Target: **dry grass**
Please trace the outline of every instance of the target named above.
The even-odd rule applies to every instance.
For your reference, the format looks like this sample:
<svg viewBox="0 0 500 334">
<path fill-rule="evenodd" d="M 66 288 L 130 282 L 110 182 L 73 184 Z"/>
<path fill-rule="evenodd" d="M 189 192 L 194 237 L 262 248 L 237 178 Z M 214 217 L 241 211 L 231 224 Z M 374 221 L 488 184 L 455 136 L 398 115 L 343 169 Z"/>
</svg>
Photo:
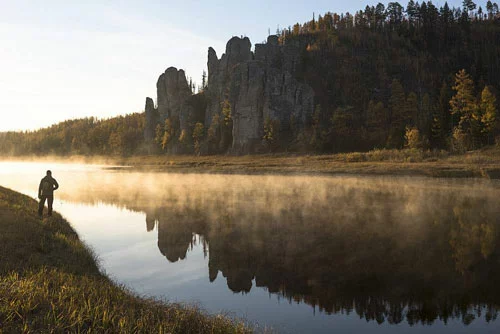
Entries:
<svg viewBox="0 0 500 334">
<path fill-rule="evenodd" d="M 454 154 L 444 151 L 424 151 L 415 149 L 395 150 L 375 150 L 367 152 L 359 152 L 318 155 L 294 154 L 287 153 L 255 155 L 233 156 L 224 155 L 208 156 L 179 155 L 173 156 L 163 155 L 135 156 L 123 158 L 117 157 L 75 156 L 62 158 L 53 156 L 39 157 L 16 157 L 15 160 L 56 161 L 66 162 L 95 163 L 114 165 L 127 165 L 139 170 L 196 173 L 226 173 L 259 174 L 267 173 L 278 174 L 353 174 L 423 176 L 440 177 L 457 177 L 500 178 L 500 146 L 491 146 L 483 149 L 462 154 Z"/>
<path fill-rule="evenodd" d="M 4 188 L 0 187 L 0 287 L 0 332 L 57 332 L 152 333 L 242 333 L 252 331 L 242 323 L 223 316 L 209 316 L 195 307 L 170 304 L 157 300 L 140 298 L 124 288 L 115 284 L 99 272 L 95 259 L 66 221 L 56 213 L 53 217 L 41 220 L 37 217 L 35 201 L 25 196 Z"/>
<path fill-rule="evenodd" d="M 152 171 L 217 173 L 268 173 L 291 174 L 299 173 L 312 174 L 342 174 L 411 175 L 438 177 L 479 177 L 498 178 L 500 173 L 500 147 L 491 147 L 486 149 L 458 155 L 454 155 L 444 151 L 425 151 L 413 149 L 399 150 L 375 150 L 368 152 L 358 152 L 324 155 L 295 155 L 287 154 L 232 156 L 148 156 L 124 158 L 115 160 L 116 164 L 130 165 L 137 169 Z"/>
</svg>

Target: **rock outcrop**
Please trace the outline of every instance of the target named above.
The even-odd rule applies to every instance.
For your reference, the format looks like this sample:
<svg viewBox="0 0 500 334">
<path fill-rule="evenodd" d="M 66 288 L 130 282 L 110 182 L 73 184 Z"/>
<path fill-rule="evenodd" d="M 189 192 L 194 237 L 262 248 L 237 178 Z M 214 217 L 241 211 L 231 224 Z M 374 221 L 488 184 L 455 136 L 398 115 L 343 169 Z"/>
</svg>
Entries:
<svg viewBox="0 0 500 334">
<path fill-rule="evenodd" d="M 207 87 L 201 94 L 193 95 L 187 82 L 184 72 L 171 67 L 159 78 L 157 86 L 159 122 L 164 123 L 167 118 L 171 121 L 174 127 L 191 134 L 195 122 L 202 122 L 209 133 L 207 140 L 217 143 L 207 150 L 207 153 L 219 153 L 246 154 L 263 150 L 264 124 L 270 121 L 277 125 L 275 138 L 284 138 L 290 133 L 293 121 L 294 128 L 304 128 L 310 121 L 314 107 L 314 91 L 310 86 L 298 80 L 297 72 L 301 67 L 303 45 L 280 45 L 277 36 L 269 36 L 267 43 L 255 45 L 255 55 L 251 50 L 251 44 L 248 38 L 233 37 L 227 43 L 225 52 L 219 59 L 213 47 L 208 49 L 208 78 Z M 171 149 L 170 153 L 181 153 L 176 149 Z"/>
<path fill-rule="evenodd" d="M 179 122 L 182 117 L 183 119 L 182 107 L 187 99 L 192 95 L 192 93 L 183 70 L 178 70 L 174 67 L 170 67 L 158 78 L 157 85 L 157 96 L 158 110 L 160 118 L 160 122 L 164 123 L 166 118 L 168 118 L 172 121 Z"/>
<path fill-rule="evenodd" d="M 154 140 L 156 127 L 159 122 L 159 117 L 158 110 L 154 107 L 154 103 L 151 98 L 147 97 L 145 107 L 145 125 L 144 136 L 146 143 L 150 143 Z"/>
</svg>

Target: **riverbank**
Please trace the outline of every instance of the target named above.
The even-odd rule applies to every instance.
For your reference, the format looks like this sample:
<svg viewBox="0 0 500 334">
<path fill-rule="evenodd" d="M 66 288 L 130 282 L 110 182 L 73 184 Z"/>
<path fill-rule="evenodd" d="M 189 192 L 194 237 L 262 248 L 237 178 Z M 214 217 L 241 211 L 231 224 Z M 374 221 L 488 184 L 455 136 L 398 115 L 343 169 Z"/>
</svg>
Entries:
<svg viewBox="0 0 500 334">
<path fill-rule="evenodd" d="M 486 148 L 461 154 L 452 154 L 446 151 L 398 150 L 375 150 L 368 152 L 359 152 L 322 155 L 311 155 L 286 153 L 276 154 L 233 156 L 150 155 L 146 156 L 114 157 L 76 156 L 62 157 L 58 156 L 14 157 L 4 157 L 0 159 L 27 160 L 37 161 L 94 163 L 112 166 L 129 166 L 131 170 L 172 172 L 179 173 L 218 173 L 241 174 L 338 174 L 379 175 L 418 176 L 436 177 L 479 178 L 500 179 L 500 147 L 491 146 Z"/>
<path fill-rule="evenodd" d="M 376 150 L 368 152 L 360 152 L 325 155 L 293 155 L 289 154 L 269 155 L 223 156 L 154 156 L 130 157 L 113 160 L 115 164 L 131 166 L 135 169 L 150 171 L 215 173 L 274 174 L 351 174 L 374 175 L 422 176 L 435 177 L 470 177 L 500 179 L 500 149 L 496 147 L 491 147 L 487 149 L 456 155 L 443 151 L 436 152 L 416 150 Z"/>
<path fill-rule="evenodd" d="M 71 227 L 57 212 L 52 217 L 41 220 L 36 214 L 37 202 L 25 195 L 0 187 L 0 299 L 0 333 L 21 332 L 84 332 L 131 333 L 135 332 L 154 333 L 244 333 L 252 331 L 243 324 L 223 316 L 210 316 L 193 306 L 184 306 L 136 296 L 125 288 L 117 285 L 108 278 L 99 272 L 95 256 L 79 239 L 77 234 Z"/>
</svg>

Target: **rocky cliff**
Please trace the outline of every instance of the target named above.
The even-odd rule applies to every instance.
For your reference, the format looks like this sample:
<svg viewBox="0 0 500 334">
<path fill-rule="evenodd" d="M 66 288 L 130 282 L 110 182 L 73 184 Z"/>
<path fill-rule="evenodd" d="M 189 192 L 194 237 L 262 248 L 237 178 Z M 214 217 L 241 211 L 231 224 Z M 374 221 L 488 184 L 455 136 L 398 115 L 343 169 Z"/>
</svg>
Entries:
<svg viewBox="0 0 500 334">
<path fill-rule="evenodd" d="M 296 44 L 284 45 L 279 43 L 277 36 L 269 36 L 267 43 L 255 45 L 255 53 L 251 51 L 251 44 L 248 38 L 233 37 L 227 43 L 225 52 L 219 59 L 213 47 L 208 49 L 208 78 L 207 87 L 200 93 L 193 96 L 183 71 L 170 67 L 158 78 L 157 93 L 158 105 L 157 109 L 151 108 L 151 98 L 146 101 L 146 139 L 150 140 L 158 125 L 172 137 L 167 146 L 168 153 L 188 153 L 193 151 L 193 130 L 197 122 L 203 124 L 203 145 L 198 146 L 199 152 L 207 154 L 220 153 L 245 154 L 266 150 L 265 136 L 272 132 L 273 140 L 285 139 L 292 132 L 305 127 L 310 121 L 314 108 L 314 91 L 310 86 L 298 80 L 297 74 L 302 62 L 301 54 L 306 47 Z M 167 121 L 167 127 L 163 128 Z"/>
</svg>

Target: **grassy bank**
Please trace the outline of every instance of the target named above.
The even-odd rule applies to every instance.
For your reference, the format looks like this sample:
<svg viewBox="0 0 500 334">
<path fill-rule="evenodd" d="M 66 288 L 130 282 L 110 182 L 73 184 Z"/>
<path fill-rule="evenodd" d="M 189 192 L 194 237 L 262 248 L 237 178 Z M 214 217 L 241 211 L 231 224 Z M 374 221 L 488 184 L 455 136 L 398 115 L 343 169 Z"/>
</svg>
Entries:
<svg viewBox="0 0 500 334">
<path fill-rule="evenodd" d="M 352 174 L 421 176 L 440 177 L 463 177 L 500 178 L 500 149 L 496 147 L 491 147 L 483 150 L 453 155 L 444 151 L 396 150 L 376 150 L 368 152 L 360 152 L 325 155 L 293 155 L 289 154 L 269 155 L 223 156 L 154 156 L 130 157 L 113 160 L 114 163 L 128 165 L 138 169 L 177 172 L 241 173 L 269 173 L 292 174 L 298 173 L 313 174 Z"/>
<path fill-rule="evenodd" d="M 52 218 L 38 219 L 36 211 L 37 203 L 33 199 L 0 186 L 0 333 L 23 332 L 83 332 L 136 333 L 241 333 L 251 331 L 242 324 L 222 316 L 208 316 L 196 308 L 141 298 L 115 284 L 99 272 L 94 256 L 79 239 L 77 235 L 67 222 L 56 212 Z"/>
<path fill-rule="evenodd" d="M 222 156 L 162 155 L 120 157 L 108 156 L 71 156 L 67 157 L 55 156 L 1 157 L 0 160 L 31 160 L 35 161 L 95 163 L 114 165 L 128 165 L 138 170 L 189 173 L 236 173 L 259 174 L 267 173 L 280 174 L 351 174 L 454 177 L 500 178 L 500 147 L 492 146 L 480 150 L 459 154 L 452 154 L 446 151 L 398 150 L 375 150 L 368 152 L 358 152 L 320 155 L 293 154 L 289 153 L 235 156 L 226 155 Z"/>
</svg>

